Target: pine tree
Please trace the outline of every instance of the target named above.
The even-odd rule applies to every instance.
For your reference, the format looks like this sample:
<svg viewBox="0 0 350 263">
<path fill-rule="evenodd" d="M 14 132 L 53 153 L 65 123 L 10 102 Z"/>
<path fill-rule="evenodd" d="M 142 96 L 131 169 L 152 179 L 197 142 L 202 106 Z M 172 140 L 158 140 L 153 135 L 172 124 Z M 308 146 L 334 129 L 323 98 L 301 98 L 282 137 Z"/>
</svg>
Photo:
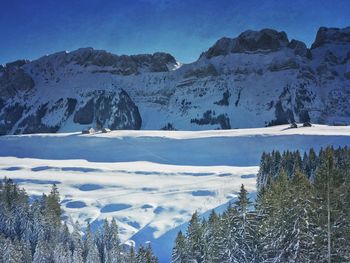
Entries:
<svg viewBox="0 0 350 263">
<path fill-rule="evenodd" d="M 347 224 L 345 217 L 341 215 L 343 210 L 342 207 L 344 203 L 344 196 L 341 189 L 345 184 L 345 180 L 342 174 L 339 170 L 339 166 L 336 161 L 333 148 L 327 147 L 325 150 L 320 152 L 319 161 L 320 164 L 316 172 L 315 186 L 318 190 L 318 201 L 319 205 L 318 216 L 318 224 L 323 231 L 323 235 L 319 235 L 318 243 L 321 253 L 319 253 L 320 257 L 320 260 L 327 260 L 328 262 L 337 261 L 344 261 L 347 255 L 342 256 L 342 253 L 337 252 L 343 247 L 342 242 L 342 238 L 337 238 L 340 229 Z M 340 237 L 344 234 L 340 233 Z"/>
<path fill-rule="evenodd" d="M 72 256 L 71 252 L 68 247 L 61 243 L 57 243 L 59 244 L 56 244 L 53 254 L 53 262 L 56 263 L 70 263 L 72 260 Z"/>
<path fill-rule="evenodd" d="M 136 263 L 136 256 L 134 247 L 133 244 L 130 248 L 129 253 L 127 255 L 126 263 Z"/>
<path fill-rule="evenodd" d="M 291 182 L 290 186 L 291 196 L 292 194 L 291 202 L 288 206 L 288 217 L 285 218 L 286 223 L 285 236 L 285 249 L 283 255 L 280 257 L 283 262 L 303 262 L 308 263 L 315 262 L 318 253 L 315 244 L 315 236 L 318 234 L 316 225 L 313 221 L 315 212 L 313 200 L 313 190 L 312 186 L 306 177 L 301 171 L 297 170 Z"/>
<path fill-rule="evenodd" d="M 75 263 L 83 263 L 83 244 L 81 234 L 80 235 L 81 231 L 80 226 L 78 222 L 76 222 L 73 227 L 72 240 L 73 251 L 72 260 Z"/>
<path fill-rule="evenodd" d="M 18 244 L 14 243 L 9 239 L 6 239 L 3 250 L 4 251 L 4 255 L 3 253 L 2 258 L 3 262 L 10 263 L 15 263 L 22 262 L 23 256 L 22 252 Z"/>
<path fill-rule="evenodd" d="M 82 263 L 84 262 L 83 257 L 83 250 L 81 246 L 81 244 L 80 246 L 79 244 L 75 246 L 74 249 L 72 257 L 72 262 L 77 263 Z"/>
<path fill-rule="evenodd" d="M 48 217 L 52 224 L 59 225 L 60 223 L 60 219 L 62 212 L 61 208 L 60 207 L 60 198 L 57 186 L 55 185 L 57 184 L 53 184 L 52 187 L 50 194 L 48 195 L 46 200 L 47 204 L 47 211 Z"/>
<path fill-rule="evenodd" d="M 187 247 L 186 240 L 185 236 L 183 235 L 181 231 L 179 231 L 175 241 L 175 245 L 172 252 L 172 263 L 184 263 L 188 262 L 188 251 Z"/>
<path fill-rule="evenodd" d="M 232 262 L 239 263 L 239 249 L 240 245 L 237 239 L 238 230 L 239 224 L 238 225 L 239 218 L 239 214 L 236 208 L 230 204 L 222 216 L 222 233 L 221 244 L 223 244 L 223 247 L 220 251 L 220 255 L 219 256 L 222 260 L 222 262 Z"/>
<path fill-rule="evenodd" d="M 86 231 L 85 250 L 85 262 L 88 263 L 97 263 L 101 262 L 100 255 L 91 230 L 90 224 L 88 223 L 87 231 Z"/>
<path fill-rule="evenodd" d="M 20 248 L 22 255 L 22 261 L 20 262 L 27 263 L 31 263 L 32 261 L 32 255 L 31 246 L 29 240 L 30 239 L 22 239 L 20 242 Z"/>
<path fill-rule="evenodd" d="M 282 168 L 275 182 L 272 183 L 271 187 L 262 193 L 258 201 L 257 207 L 259 210 L 258 212 L 261 218 L 259 229 L 259 241 L 261 250 L 260 253 L 265 262 L 281 262 L 281 258 L 286 248 L 285 240 L 286 232 L 285 232 L 288 227 L 285 217 L 289 214 L 287 210 L 292 196 L 289 189 L 289 184 L 288 177 Z"/>
<path fill-rule="evenodd" d="M 110 225 L 109 230 L 110 231 L 109 240 L 107 248 L 108 249 L 107 251 L 109 262 L 114 263 L 121 262 L 122 258 L 121 253 L 120 242 L 118 230 L 118 227 L 114 218 L 113 218 Z"/>
<path fill-rule="evenodd" d="M 33 258 L 33 263 L 51 263 L 52 261 L 52 252 L 50 248 L 47 243 L 48 242 L 41 237 L 40 237 L 36 247 L 35 250 L 35 252 Z"/>
<path fill-rule="evenodd" d="M 204 249 L 203 245 L 204 243 L 203 236 L 203 232 L 198 214 L 196 211 L 192 216 L 187 229 L 187 234 L 189 253 L 189 260 L 195 261 L 195 262 L 199 263 L 203 262 L 204 258 Z"/>
<path fill-rule="evenodd" d="M 129 258 L 127 255 L 128 251 L 121 246 L 118 234 L 118 228 L 115 220 L 112 220 L 110 224 L 106 221 L 103 228 L 95 234 L 91 233 L 91 228 L 89 224 L 84 242 L 82 240 L 80 227 L 76 222 L 72 235 L 68 230 L 66 223 L 62 224 L 60 216 L 61 212 L 59 201 L 60 199 L 57 187 L 54 185 L 48 197 L 44 194 L 39 198 L 30 203 L 27 194 L 9 179 L 5 179 L 5 183 L 0 182 L 0 262 L 51 263 L 57 262 L 62 263 L 74 262 L 79 263 L 86 262 L 90 263 L 101 262 L 101 258 L 107 263 L 120 263 L 130 259 L 130 263 L 135 263 L 136 257 L 131 250 Z M 151 248 L 147 247 L 144 252 L 150 262 L 156 262 L 157 260 L 153 254 Z M 104 250 L 99 252 L 97 244 Z"/>
<path fill-rule="evenodd" d="M 158 263 L 158 262 L 157 258 L 153 255 L 152 250 L 150 245 L 148 245 L 147 248 L 145 248 L 142 246 L 140 246 L 140 247 L 137 254 L 136 258 L 136 262 L 139 263 Z"/>
<path fill-rule="evenodd" d="M 236 233 L 235 238 L 237 242 L 238 246 L 236 253 L 236 257 L 239 262 L 250 262 L 254 261 L 257 256 L 256 233 L 256 214 L 248 211 L 251 204 L 248 197 L 248 193 L 242 184 L 238 197 L 238 199 L 235 203 L 238 212 L 238 216 L 236 219 Z"/>
<path fill-rule="evenodd" d="M 222 223 L 220 217 L 216 214 L 214 210 L 212 210 L 208 220 L 204 229 L 205 251 L 205 262 L 222 262 L 221 252 L 223 249 L 223 240 L 222 238 L 223 234 L 221 225 Z"/>
<path fill-rule="evenodd" d="M 89 244 L 86 259 L 86 263 L 96 263 L 101 262 L 99 254 L 99 252 L 95 243 L 94 242 L 90 243 L 89 241 Z"/>
</svg>

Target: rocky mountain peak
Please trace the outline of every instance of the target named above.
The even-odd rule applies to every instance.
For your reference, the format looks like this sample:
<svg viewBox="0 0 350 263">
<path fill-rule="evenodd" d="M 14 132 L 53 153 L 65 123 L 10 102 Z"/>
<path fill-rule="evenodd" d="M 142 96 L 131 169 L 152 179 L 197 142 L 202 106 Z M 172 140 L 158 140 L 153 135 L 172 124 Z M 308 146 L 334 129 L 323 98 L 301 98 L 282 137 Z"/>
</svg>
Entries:
<svg viewBox="0 0 350 263">
<path fill-rule="evenodd" d="M 34 87 L 34 82 L 32 78 L 26 73 L 24 71 L 21 67 L 30 62 L 26 60 L 16 60 L 16 61 L 8 63 L 4 66 L 0 66 L 0 97 L 7 99 L 17 94 L 18 92 L 27 91 Z"/>
<path fill-rule="evenodd" d="M 276 51 L 282 47 L 288 45 L 289 41 L 286 33 L 277 31 L 272 29 L 263 29 L 259 31 L 248 30 L 242 33 L 236 38 L 222 38 L 215 43 L 208 51 L 202 53 L 201 57 L 209 58 L 222 55 L 226 55 L 232 53 L 260 52 L 258 51 L 269 52 Z"/>
<path fill-rule="evenodd" d="M 121 74 L 125 75 L 136 74 L 142 71 L 151 72 L 165 72 L 169 71 L 169 66 L 177 63 L 174 57 L 167 53 L 161 52 L 157 52 L 153 54 L 127 55 L 116 55 L 103 50 L 95 50 L 92 48 L 82 48 L 84 49 L 79 49 L 66 55 L 71 58 L 69 59 L 79 64 L 85 66 L 93 65 L 95 66 L 110 67 L 118 69 Z"/>
<path fill-rule="evenodd" d="M 317 33 L 316 38 L 314 42 L 311 47 L 311 49 L 314 49 L 323 46 L 323 45 L 332 43 L 333 44 L 340 44 L 344 45 L 345 44 L 349 44 L 350 40 L 350 27 L 342 28 L 334 28 L 320 27 Z"/>
<path fill-rule="evenodd" d="M 173 56 L 167 53 L 161 52 L 157 52 L 153 54 L 127 55 L 118 55 L 102 50 L 96 50 L 90 47 L 82 48 L 69 52 L 65 51 L 56 53 L 51 55 L 45 56 L 33 62 L 38 68 L 43 68 L 52 67 L 50 68 L 64 67 L 68 64 L 76 64 L 84 67 L 85 68 L 91 66 L 98 67 L 106 71 L 107 66 L 109 72 L 118 75 L 127 75 L 138 74 L 144 72 L 167 72 L 177 65 L 177 62 Z"/>
</svg>

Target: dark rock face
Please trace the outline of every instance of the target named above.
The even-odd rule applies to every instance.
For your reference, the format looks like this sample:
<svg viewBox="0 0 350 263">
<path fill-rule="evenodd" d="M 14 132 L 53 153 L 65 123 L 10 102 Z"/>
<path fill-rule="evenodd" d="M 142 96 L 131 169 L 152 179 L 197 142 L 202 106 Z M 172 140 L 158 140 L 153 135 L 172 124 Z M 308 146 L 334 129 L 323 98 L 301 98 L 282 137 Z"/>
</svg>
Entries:
<svg viewBox="0 0 350 263">
<path fill-rule="evenodd" d="M 21 67 L 27 63 L 28 61 L 23 60 L 19 60 L 14 62 L 6 64 L 6 66 L 0 68 L 0 97 L 4 98 L 6 99 L 16 95 L 19 91 L 28 91 L 34 87 L 34 82 L 32 78 L 27 74 L 24 71 Z"/>
<path fill-rule="evenodd" d="M 273 61 L 269 66 L 269 70 L 274 72 L 279 71 L 290 69 L 298 69 L 299 67 L 299 65 L 296 60 L 292 59 L 286 59 L 288 60 L 280 61 Z"/>
<path fill-rule="evenodd" d="M 231 53 L 232 47 L 234 43 L 234 39 L 226 38 L 222 38 L 215 43 L 213 47 L 209 48 L 209 50 L 203 53 L 202 53 L 200 57 L 204 57 L 210 59 L 210 58 L 222 55 L 226 55 L 230 53 Z"/>
<path fill-rule="evenodd" d="M 223 94 L 223 98 L 220 100 L 216 102 L 213 103 L 221 106 L 229 106 L 229 99 L 231 95 L 229 91 L 227 89 Z M 237 103 L 238 105 L 238 102 Z"/>
<path fill-rule="evenodd" d="M 345 28 L 341 29 L 337 28 L 331 28 L 321 27 L 318 31 L 316 37 L 315 42 L 312 44 L 311 49 L 316 49 L 314 48 L 320 47 L 328 43 L 332 43 L 343 44 L 347 43 L 347 45 L 350 41 L 350 27 Z"/>
<path fill-rule="evenodd" d="M 119 101 L 117 105 L 117 111 L 115 112 L 114 119 L 110 127 L 112 129 L 132 129 L 139 130 L 141 127 L 142 121 L 138 108 L 135 104 L 130 98 L 128 94 L 124 91 L 122 91 L 119 95 Z"/>
<path fill-rule="evenodd" d="M 76 109 L 78 104 L 76 98 L 62 98 L 54 102 L 48 102 L 37 106 L 33 105 L 22 105 L 18 103 L 6 105 L 6 102 L 0 99 L 0 135 L 4 135 L 12 133 L 17 134 L 40 133 L 53 133 L 58 131 L 74 113 L 73 122 L 85 125 L 89 124 L 94 125 L 98 125 L 115 130 L 116 129 L 140 129 L 142 122 L 140 114 L 136 105 L 130 98 L 126 92 L 122 90 L 119 93 L 115 92 L 97 91 L 86 95 L 87 99 L 85 104 Z"/>
<path fill-rule="evenodd" d="M 310 122 L 310 116 L 309 114 L 310 106 L 315 98 L 315 94 L 308 90 L 306 86 L 301 84 L 294 90 L 296 91 L 292 92 L 289 86 L 285 87 L 280 95 L 278 100 L 274 102 L 272 100 L 272 107 L 274 104 L 275 114 L 275 119 L 270 121 L 267 126 L 287 124 L 292 123 L 296 121 L 295 117 L 298 117 L 299 122 Z M 294 96 L 291 96 L 293 92 Z"/>
<path fill-rule="evenodd" d="M 262 51 L 275 51 L 284 46 L 288 45 L 289 41 L 285 32 L 279 32 L 275 30 L 269 29 L 264 29 L 260 31 L 251 31 L 251 30 L 244 32 L 237 37 L 233 39 L 229 38 L 223 38 L 219 40 L 206 52 L 202 53 L 201 57 L 210 58 L 217 56 L 224 55 L 231 53 L 238 53 Z"/>
<path fill-rule="evenodd" d="M 293 111 L 290 109 L 284 109 L 282 105 L 281 101 L 278 101 L 275 106 L 275 117 L 276 119 L 271 121 L 266 125 L 268 126 L 281 125 L 295 122 Z"/>
<path fill-rule="evenodd" d="M 59 128 L 59 126 L 53 126 L 53 127 L 46 125 L 42 123 L 42 119 L 48 111 L 47 104 L 44 104 L 39 107 L 35 114 L 31 115 L 27 117 L 18 125 L 18 129 L 15 132 L 15 134 L 20 134 L 20 133 L 24 134 L 37 133 L 50 133 L 57 132 Z"/>
<path fill-rule="evenodd" d="M 265 50 L 276 51 L 281 47 L 287 45 L 289 41 L 285 32 L 277 32 L 276 30 L 268 29 L 264 29 L 260 31 L 248 31 L 244 32 L 238 37 L 237 42 L 232 51 L 234 53 L 249 51 Z"/>
<path fill-rule="evenodd" d="M 302 122 L 310 121 L 310 118 L 308 112 L 308 105 L 314 100 L 315 96 L 312 92 L 308 91 L 305 86 L 301 85 L 300 86 L 297 90 L 296 89 L 295 95 L 294 112 L 299 115 L 299 121 Z"/>
<path fill-rule="evenodd" d="M 130 98 L 126 92 L 122 90 L 120 93 L 102 91 L 95 93 L 87 95 L 94 97 L 87 102 L 87 103 L 77 110 L 74 116 L 74 122 L 77 123 L 86 125 L 87 124 L 97 124 L 100 126 L 109 128 L 113 130 L 122 129 L 140 129 L 142 122 L 137 106 L 135 104 Z"/>
<path fill-rule="evenodd" d="M 77 123 L 85 125 L 88 124 L 92 124 L 92 123 L 94 119 L 94 101 L 95 100 L 91 99 L 82 107 L 75 113 L 74 118 L 74 122 Z"/>
<path fill-rule="evenodd" d="M 191 70 L 185 73 L 184 77 L 187 78 L 194 77 L 199 78 L 203 78 L 211 76 L 217 76 L 218 74 L 218 73 L 214 65 L 210 64 L 208 66 L 200 68 L 193 70 Z"/>
<path fill-rule="evenodd" d="M 21 120 L 16 129 L 15 134 L 20 134 L 43 133 L 54 133 L 58 131 L 62 123 L 64 123 L 71 115 L 75 109 L 75 105 L 78 104 L 76 100 L 72 98 L 68 98 L 66 99 L 60 99 L 54 103 L 50 105 L 46 103 L 39 106 L 35 113 L 33 113 L 27 116 L 22 120 Z M 59 121 L 55 124 L 47 124 L 42 120 L 46 117 L 56 111 L 60 111 L 61 109 L 64 112 Z"/>
<path fill-rule="evenodd" d="M 209 110 L 204 113 L 203 112 L 203 117 L 199 119 L 196 118 L 191 120 L 191 123 L 195 123 L 199 125 L 215 125 L 219 124 L 222 130 L 223 129 L 231 129 L 230 120 L 225 114 L 221 114 L 217 116 L 215 116 L 215 113 L 210 110 Z"/>
<path fill-rule="evenodd" d="M 299 117 L 300 122 L 303 122 L 305 125 L 305 123 L 309 123 L 310 122 L 310 118 L 309 114 L 307 110 L 302 110 L 301 112 L 300 110 Z"/>
<path fill-rule="evenodd" d="M 3 107 L 3 109 L 0 115 L 0 120 L 2 120 L 2 122 L 0 122 L 0 135 L 4 135 L 9 133 L 17 122 L 20 120 L 25 109 L 25 107 L 17 103 L 13 104 L 15 105 L 10 105 Z"/>
<path fill-rule="evenodd" d="M 289 48 L 293 49 L 295 54 L 300 56 L 310 58 L 310 54 L 311 54 L 308 49 L 305 43 L 304 42 L 292 39 L 290 43 L 288 45 Z"/>
<path fill-rule="evenodd" d="M 73 62 L 86 67 L 90 65 L 98 66 L 103 67 L 111 67 L 114 69 L 106 71 L 114 74 L 127 75 L 136 74 L 140 73 L 140 68 L 146 68 L 150 72 L 165 72 L 169 71 L 168 65 L 173 65 L 177 63 L 174 57 L 167 53 L 159 52 L 153 54 L 131 55 L 132 56 L 123 55 L 119 56 L 108 52 L 103 50 L 95 50 L 91 48 L 82 48 L 67 54 L 63 54 L 67 62 Z"/>
<path fill-rule="evenodd" d="M 162 127 L 161 130 L 172 130 L 172 131 L 176 130 L 176 127 L 175 129 L 172 123 L 168 123 Z"/>
</svg>

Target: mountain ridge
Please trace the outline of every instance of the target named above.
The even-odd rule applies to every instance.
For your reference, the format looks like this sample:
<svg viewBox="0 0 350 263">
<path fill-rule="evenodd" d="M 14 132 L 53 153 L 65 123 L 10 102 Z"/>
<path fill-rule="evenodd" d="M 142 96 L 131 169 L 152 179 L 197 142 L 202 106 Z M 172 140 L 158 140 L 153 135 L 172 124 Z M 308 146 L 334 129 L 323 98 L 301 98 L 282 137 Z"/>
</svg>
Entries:
<svg viewBox="0 0 350 263">
<path fill-rule="evenodd" d="M 321 27 L 318 31 L 314 42 L 309 49 L 303 42 L 294 39 L 290 40 L 285 32 L 271 29 L 263 29 L 259 31 L 247 30 L 235 38 L 222 38 L 206 51 L 202 53 L 196 62 L 181 65 L 172 55 L 162 52 L 152 54 L 130 55 L 115 55 L 106 51 L 83 48 L 70 52 L 58 52 L 32 61 L 18 60 L 0 67 L 0 134 L 12 134 L 46 132 L 77 131 L 89 126 L 94 126 L 98 123 L 113 129 L 170 129 L 191 130 L 257 127 L 286 123 L 296 121 L 309 121 L 328 124 L 350 124 L 350 39 L 350 26 L 342 29 Z M 82 112 L 89 117 L 82 121 L 77 115 Z M 91 95 L 95 99 L 91 103 Z"/>
</svg>

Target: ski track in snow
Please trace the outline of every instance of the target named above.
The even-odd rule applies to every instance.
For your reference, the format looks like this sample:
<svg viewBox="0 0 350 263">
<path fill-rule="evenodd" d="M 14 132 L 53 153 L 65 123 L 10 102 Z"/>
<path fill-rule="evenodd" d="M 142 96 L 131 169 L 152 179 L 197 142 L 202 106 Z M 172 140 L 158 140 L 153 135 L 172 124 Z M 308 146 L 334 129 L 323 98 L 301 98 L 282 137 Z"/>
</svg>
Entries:
<svg viewBox="0 0 350 263">
<path fill-rule="evenodd" d="M 150 241 L 161 262 L 168 262 L 177 230 L 184 229 L 193 212 L 197 210 L 205 215 L 212 209 L 222 211 L 228 203 L 234 199 L 242 182 L 254 197 L 256 175 L 262 151 L 283 150 L 296 150 L 305 151 L 312 147 L 317 150 L 328 145 L 339 146 L 350 145 L 350 127 L 335 127 L 316 125 L 310 128 L 287 129 L 288 125 L 265 128 L 232 130 L 192 131 L 115 131 L 107 134 L 81 135 L 77 133 L 45 134 L 10 136 L 0 136 L 0 177 L 9 176 L 26 189 L 33 198 L 49 191 L 52 183 L 57 183 L 61 195 L 65 216 L 69 222 L 90 220 L 95 228 L 105 218 L 116 218 L 120 227 L 120 234 L 123 241 L 132 240 L 137 244 Z"/>
</svg>

